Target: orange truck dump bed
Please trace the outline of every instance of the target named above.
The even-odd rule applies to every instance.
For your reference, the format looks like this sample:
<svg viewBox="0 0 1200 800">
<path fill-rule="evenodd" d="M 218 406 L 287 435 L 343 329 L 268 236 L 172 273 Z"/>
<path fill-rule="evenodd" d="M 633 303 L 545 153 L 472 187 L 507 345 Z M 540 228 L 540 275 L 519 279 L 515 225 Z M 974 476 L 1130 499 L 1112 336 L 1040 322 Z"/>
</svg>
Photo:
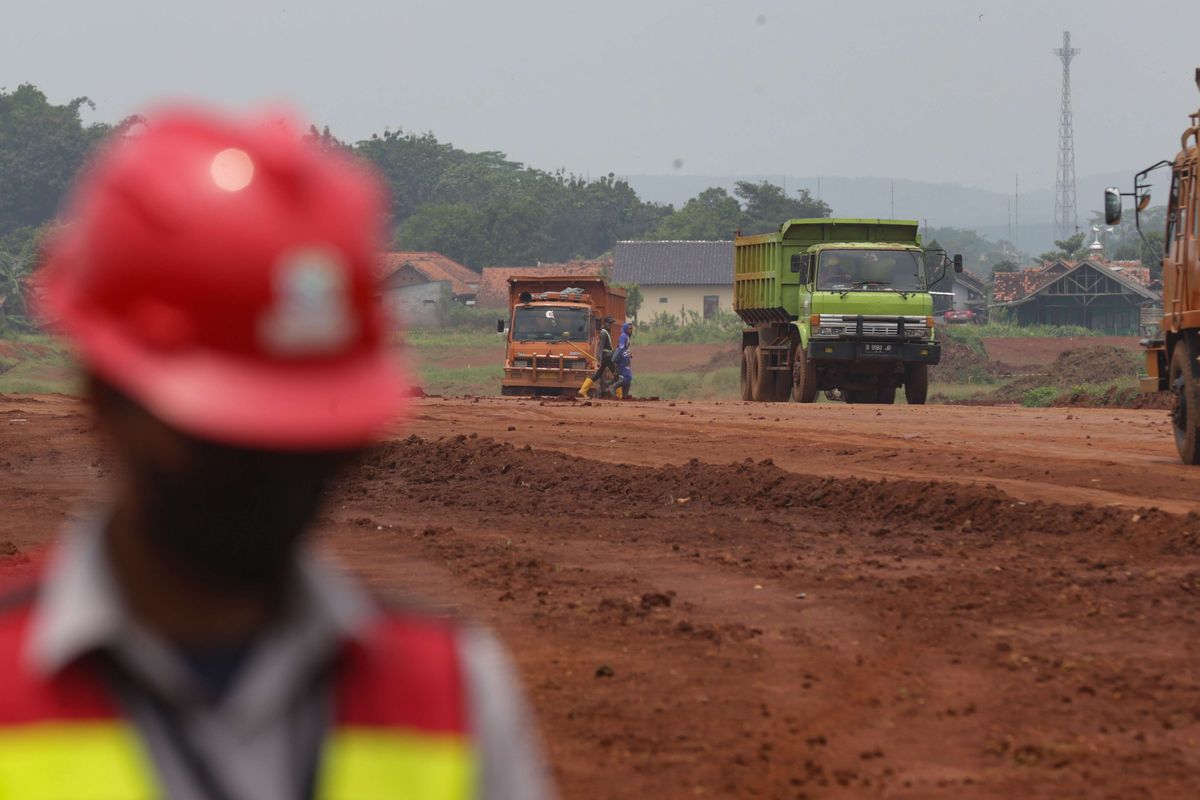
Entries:
<svg viewBox="0 0 1200 800">
<path fill-rule="evenodd" d="M 598 365 L 600 329 L 606 315 L 615 319 L 609 330 L 615 343 L 626 312 L 626 291 L 609 285 L 603 277 L 573 275 L 558 277 L 539 276 L 535 277 L 515 276 L 509 278 L 509 318 L 499 321 L 498 329 L 507 331 L 505 361 L 501 390 L 502 395 L 560 395 L 576 393 Z"/>
</svg>

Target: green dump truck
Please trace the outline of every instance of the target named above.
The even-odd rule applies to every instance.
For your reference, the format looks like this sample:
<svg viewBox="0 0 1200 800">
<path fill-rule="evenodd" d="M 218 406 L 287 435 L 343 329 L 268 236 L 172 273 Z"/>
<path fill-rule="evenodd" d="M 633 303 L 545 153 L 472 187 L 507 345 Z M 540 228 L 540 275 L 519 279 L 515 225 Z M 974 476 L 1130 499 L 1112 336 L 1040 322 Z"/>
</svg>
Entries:
<svg viewBox="0 0 1200 800">
<path fill-rule="evenodd" d="M 961 255 L 950 261 L 943 252 L 922 250 L 916 221 L 821 218 L 788 220 L 774 233 L 736 237 L 734 251 L 734 309 L 749 328 L 742 335 L 741 398 L 763 402 L 814 402 L 819 392 L 852 403 L 893 403 L 898 388 L 903 387 L 908 404 L 924 404 L 927 395 L 929 367 L 940 362 L 940 346 L 935 339 L 931 287 L 943 279 L 949 266 L 961 273 Z"/>
</svg>

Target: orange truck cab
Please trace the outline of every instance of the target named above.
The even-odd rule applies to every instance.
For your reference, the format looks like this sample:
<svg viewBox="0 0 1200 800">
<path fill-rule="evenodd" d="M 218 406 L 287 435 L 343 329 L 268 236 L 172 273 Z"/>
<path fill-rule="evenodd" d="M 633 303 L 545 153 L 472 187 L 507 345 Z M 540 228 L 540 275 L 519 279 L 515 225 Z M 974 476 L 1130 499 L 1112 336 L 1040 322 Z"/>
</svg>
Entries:
<svg viewBox="0 0 1200 800">
<path fill-rule="evenodd" d="M 615 345 L 626 308 L 626 290 L 608 286 L 604 278 L 593 276 L 532 277 L 514 276 L 509 278 L 509 318 L 498 321 L 497 332 L 506 332 L 505 366 L 501 386 L 501 395 L 569 395 L 578 392 L 584 381 L 594 373 L 599 363 L 600 330 L 607 315 L 615 319 L 609 330 Z"/>
</svg>

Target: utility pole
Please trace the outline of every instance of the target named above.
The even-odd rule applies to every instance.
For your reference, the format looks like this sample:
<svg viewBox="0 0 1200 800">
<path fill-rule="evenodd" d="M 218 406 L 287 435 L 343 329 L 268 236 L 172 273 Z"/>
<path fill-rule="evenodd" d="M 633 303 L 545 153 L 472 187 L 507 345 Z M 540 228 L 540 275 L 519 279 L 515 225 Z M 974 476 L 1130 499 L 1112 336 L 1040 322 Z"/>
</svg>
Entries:
<svg viewBox="0 0 1200 800">
<path fill-rule="evenodd" d="M 894 179 L 891 182 L 891 193 L 890 218 L 895 220 L 894 197 Z"/>
<path fill-rule="evenodd" d="M 1073 122 L 1071 106 L 1070 71 L 1071 60 L 1082 51 L 1071 48 L 1071 37 L 1069 31 L 1063 31 L 1063 47 L 1053 51 L 1063 64 L 1061 98 L 1059 117 L 1059 140 L 1056 189 L 1055 224 L 1060 240 L 1070 238 L 1078 228 L 1076 205 L 1076 189 L 1073 140 Z"/>
<path fill-rule="evenodd" d="M 1018 260 L 1020 259 L 1020 248 L 1019 241 L 1020 237 L 1019 220 L 1019 174 L 1015 174 L 1015 186 L 1013 212 L 1014 218 L 1014 239 L 1013 244 L 1017 252 Z"/>
</svg>

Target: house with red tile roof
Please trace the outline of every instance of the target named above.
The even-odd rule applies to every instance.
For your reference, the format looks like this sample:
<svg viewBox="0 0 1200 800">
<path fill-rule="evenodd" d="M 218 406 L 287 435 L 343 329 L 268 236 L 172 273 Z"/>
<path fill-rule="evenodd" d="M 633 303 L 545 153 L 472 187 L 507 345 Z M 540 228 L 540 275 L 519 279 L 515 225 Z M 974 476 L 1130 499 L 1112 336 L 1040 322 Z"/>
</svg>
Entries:
<svg viewBox="0 0 1200 800">
<path fill-rule="evenodd" d="M 515 267 L 487 267 L 482 270 L 476 302 L 479 307 L 502 309 L 508 308 L 508 279 L 513 276 L 586 276 L 609 275 L 612 269 L 613 259 L 599 259 L 595 260 L 581 260 L 562 263 L 549 263 L 539 262 L 537 266 Z"/>
<path fill-rule="evenodd" d="M 474 303 L 480 279 L 479 274 L 436 252 L 392 252 L 381 254 L 376 269 L 377 290 L 385 307 L 405 326 L 419 328 L 437 327 L 443 324 L 446 300 L 455 301 L 470 305 Z"/>
<path fill-rule="evenodd" d="M 1075 325 L 1116 334 L 1134 334 L 1138 332 L 1143 308 L 1161 304 L 1161 296 L 1147 287 L 1150 272 L 1139 267 L 1117 265 L 1098 259 L 1070 261 L 1060 259 L 1040 267 L 1008 273 L 994 273 L 991 310 L 1006 309 L 1019 324 Z"/>
<path fill-rule="evenodd" d="M 377 274 L 377 282 L 381 292 L 416 285 L 443 282 L 447 284 L 454 299 L 469 304 L 474 302 L 480 282 L 480 274 L 436 252 L 390 252 L 382 255 Z"/>
</svg>

